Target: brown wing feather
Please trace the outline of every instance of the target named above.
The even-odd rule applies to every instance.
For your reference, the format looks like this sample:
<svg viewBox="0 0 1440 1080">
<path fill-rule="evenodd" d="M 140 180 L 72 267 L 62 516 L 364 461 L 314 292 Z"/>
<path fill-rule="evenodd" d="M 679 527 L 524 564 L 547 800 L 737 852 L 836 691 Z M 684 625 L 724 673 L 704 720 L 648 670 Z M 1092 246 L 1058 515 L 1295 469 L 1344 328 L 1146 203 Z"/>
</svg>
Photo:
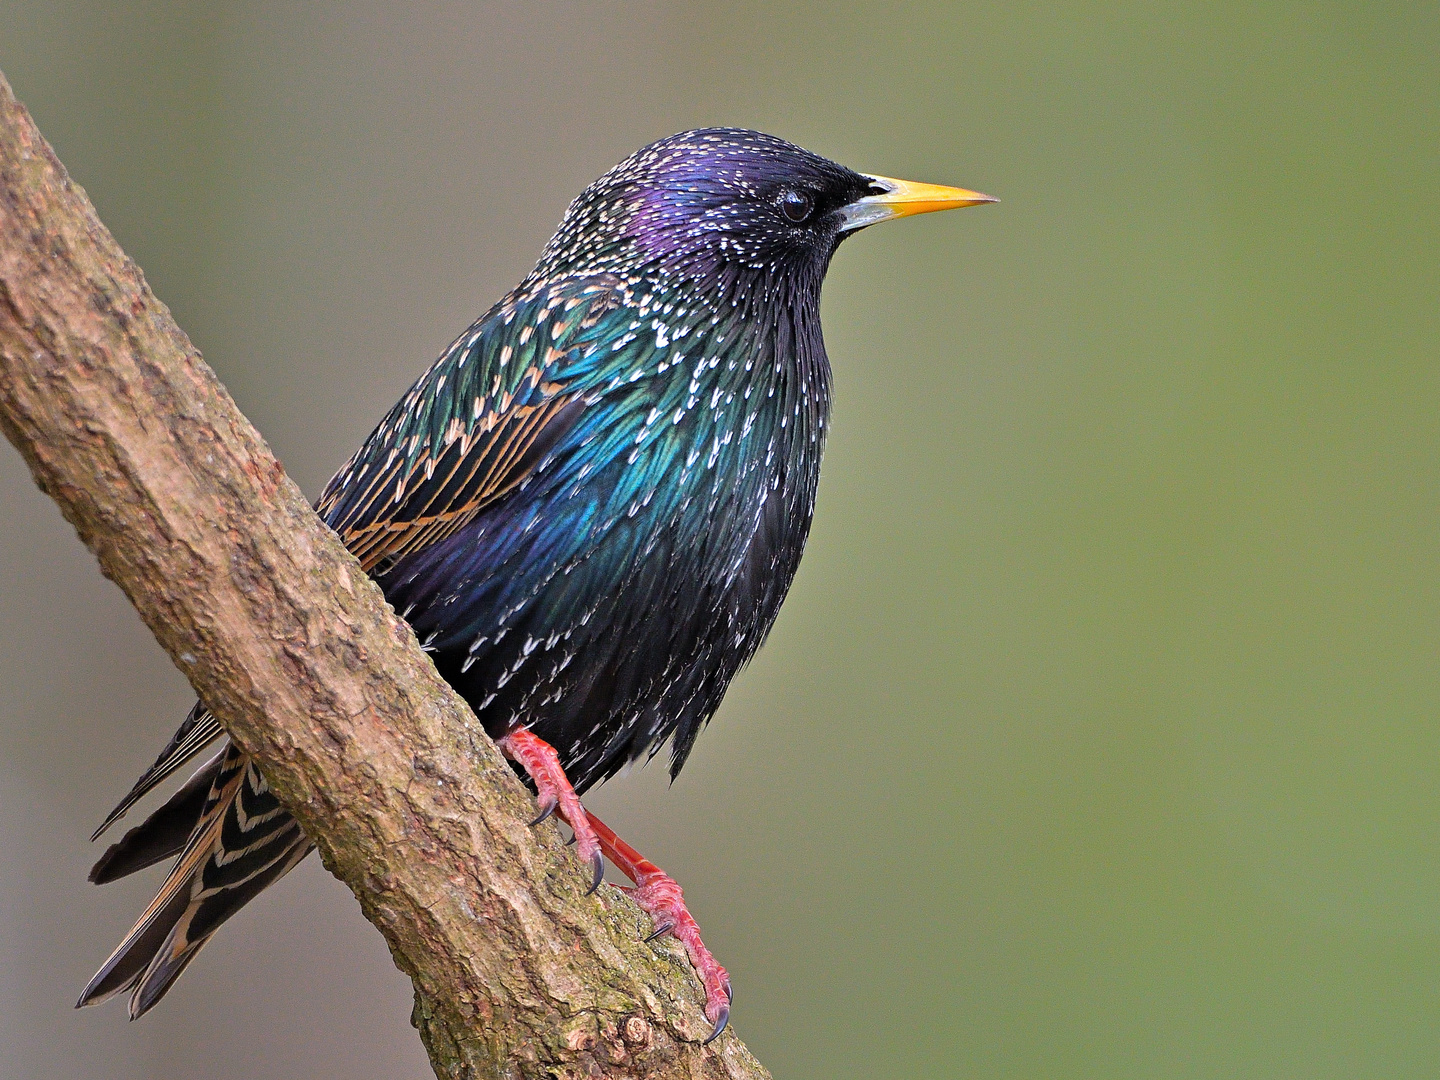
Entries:
<svg viewBox="0 0 1440 1080">
<path fill-rule="evenodd" d="M 368 572 L 384 560 L 398 558 L 448 537 L 475 517 L 478 512 L 519 485 L 573 423 L 584 403 L 578 398 L 556 393 L 534 404 L 514 405 L 504 414 L 490 414 L 478 429 L 439 448 L 438 455 L 422 454 L 401 475 L 398 454 L 364 482 L 362 497 L 348 500 L 343 515 L 330 524 Z M 320 502 L 318 511 L 328 518 L 339 502 L 338 494 Z"/>
</svg>

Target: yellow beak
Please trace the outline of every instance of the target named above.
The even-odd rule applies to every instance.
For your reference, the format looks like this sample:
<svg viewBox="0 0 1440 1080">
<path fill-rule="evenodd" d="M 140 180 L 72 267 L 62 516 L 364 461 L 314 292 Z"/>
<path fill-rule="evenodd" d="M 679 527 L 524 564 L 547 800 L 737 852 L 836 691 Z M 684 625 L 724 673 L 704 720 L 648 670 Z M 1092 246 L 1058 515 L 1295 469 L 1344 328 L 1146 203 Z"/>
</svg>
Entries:
<svg viewBox="0 0 1440 1080">
<path fill-rule="evenodd" d="M 949 209 L 998 202 L 996 198 L 966 189 L 918 183 L 867 174 L 873 186 L 880 188 L 880 192 L 859 199 L 843 208 L 843 220 L 842 231 L 850 231 L 886 220 Z"/>
</svg>

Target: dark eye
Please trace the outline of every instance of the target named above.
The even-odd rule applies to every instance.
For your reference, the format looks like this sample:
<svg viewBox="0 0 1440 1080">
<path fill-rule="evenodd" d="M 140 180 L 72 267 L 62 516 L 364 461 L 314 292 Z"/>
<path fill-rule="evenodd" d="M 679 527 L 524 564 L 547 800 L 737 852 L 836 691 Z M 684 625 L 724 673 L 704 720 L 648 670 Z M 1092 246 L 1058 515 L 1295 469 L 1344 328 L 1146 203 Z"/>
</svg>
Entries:
<svg viewBox="0 0 1440 1080">
<path fill-rule="evenodd" d="M 804 222 L 809 216 L 813 209 L 813 198 L 807 193 L 791 189 L 787 189 L 780 194 L 779 201 L 780 209 L 788 221 L 798 224 Z"/>
</svg>

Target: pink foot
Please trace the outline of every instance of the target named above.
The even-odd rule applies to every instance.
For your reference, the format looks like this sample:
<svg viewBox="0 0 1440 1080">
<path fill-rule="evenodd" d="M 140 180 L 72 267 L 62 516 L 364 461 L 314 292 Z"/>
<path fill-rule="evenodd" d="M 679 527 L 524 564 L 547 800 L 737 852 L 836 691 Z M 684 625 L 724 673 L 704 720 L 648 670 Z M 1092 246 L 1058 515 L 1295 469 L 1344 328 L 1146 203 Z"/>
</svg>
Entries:
<svg viewBox="0 0 1440 1080">
<path fill-rule="evenodd" d="M 604 853 L 636 886 L 626 890 L 641 908 L 652 916 L 656 929 L 647 941 L 670 933 L 682 942 L 706 994 L 705 1013 L 715 1027 L 703 1043 L 708 1044 L 720 1035 L 727 1026 L 733 992 L 727 972 L 715 959 L 703 942 L 698 925 L 685 905 L 681 888 L 674 880 L 624 842 L 598 818 L 586 811 L 586 815 Z"/>
<path fill-rule="evenodd" d="M 573 829 L 578 855 L 592 867 L 592 883 L 586 894 L 594 893 L 603 879 L 604 861 L 599 840 L 584 808 L 561 766 L 558 754 L 552 746 L 527 730 L 517 729 L 497 740 L 497 745 L 506 756 L 520 764 L 536 785 L 538 804 L 542 812 L 531 824 L 538 824 L 558 810 L 560 817 Z"/>
</svg>

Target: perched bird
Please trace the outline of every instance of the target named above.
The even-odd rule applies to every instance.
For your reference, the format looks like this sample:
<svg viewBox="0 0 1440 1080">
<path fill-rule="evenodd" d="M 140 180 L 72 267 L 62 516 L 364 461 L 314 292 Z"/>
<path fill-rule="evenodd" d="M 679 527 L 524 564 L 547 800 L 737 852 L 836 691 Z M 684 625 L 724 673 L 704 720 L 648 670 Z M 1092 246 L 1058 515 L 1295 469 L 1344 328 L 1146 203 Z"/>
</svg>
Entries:
<svg viewBox="0 0 1440 1080">
<path fill-rule="evenodd" d="M 819 321 L 821 283 L 838 244 L 859 229 L 888 219 L 993 201 L 979 193 L 860 174 L 775 137 L 739 129 L 706 129 L 661 139 L 612 168 L 575 200 L 529 276 L 456 340 L 390 412 L 327 487 L 316 505 L 537 794 L 542 819 L 555 810 L 571 828 L 595 889 L 607 857 L 636 884 L 632 897 L 684 945 L 704 985 L 714 1039 L 729 1020 L 730 981 L 704 944 L 676 884 L 582 807 L 580 793 L 669 742 L 673 778 L 735 675 L 762 644 L 795 574 L 811 523 L 831 401 L 831 375 Z M 132 1019 L 154 1006 L 223 921 L 303 858 L 313 846 L 205 707 L 199 702 L 157 760 L 97 831 L 97 837 L 154 786 L 212 742 L 221 747 L 168 802 L 106 852 L 90 875 L 99 884 L 178 855 L 158 895 L 84 991 L 81 1007 L 129 990 Z"/>
</svg>

